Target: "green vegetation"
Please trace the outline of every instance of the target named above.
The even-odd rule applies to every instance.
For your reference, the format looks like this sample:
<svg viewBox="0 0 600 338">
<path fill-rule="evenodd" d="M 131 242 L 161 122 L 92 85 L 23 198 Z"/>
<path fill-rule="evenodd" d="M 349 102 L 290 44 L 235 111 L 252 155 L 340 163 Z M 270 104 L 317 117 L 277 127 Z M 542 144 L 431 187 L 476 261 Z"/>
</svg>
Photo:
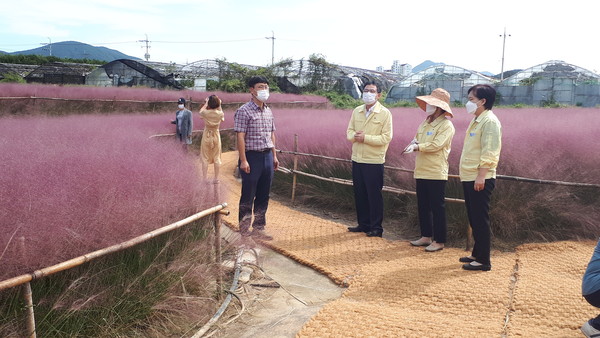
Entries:
<svg viewBox="0 0 600 338">
<path fill-rule="evenodd" d="M 42 65 L 47 63 L 58 62 L 75 63 L 79 63 L 101 65 L 105 64 L 107 62 L 99 60 L 81 59 L 61 58 L 53 56 L 27 55 L 22 55 L 0 54 L 0 63 L 22 64 L 35 65 Z"/>
<path fill-rule="evenodd" d="M 26 82 L 23 77 L 22 78 L 19 74 L 12 72 L 4 74 L 3 75 L 3 79 L 0 80 L 0 83 L 24 83 Z"/>
</svg>

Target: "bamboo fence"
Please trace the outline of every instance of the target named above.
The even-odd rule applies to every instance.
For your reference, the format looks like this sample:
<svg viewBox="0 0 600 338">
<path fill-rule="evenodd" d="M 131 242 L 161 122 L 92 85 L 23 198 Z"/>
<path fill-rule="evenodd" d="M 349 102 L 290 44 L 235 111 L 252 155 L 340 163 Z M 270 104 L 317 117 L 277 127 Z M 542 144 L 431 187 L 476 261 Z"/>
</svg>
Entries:
<svg viewBox="0 0 600 338">
<path fill-rule="evenodd" d="M 30 282 L 56 273 L 76 267 L 106 255 L 124 250 L 147 241 L 158 236 L 180 228 L 193 222 L 216 213 L 214 224 L 215 236 L 215 244 L 214 242 L 216 264 L 220 267 L 221 259 L 220 226 L 222 214 L 229 215 L 229 210 L 223 210 L 227 207 L 227 203 L 221 204 L 199 212 L 184 219 L 139 236 L 124 242 L 105 248 L 44 268 L 25 274 L 8 279 L 0 282 L 0 291 L 11 288 L 23 285 L 25 287 L 22 292 L 27 308 L 27 317 L 26 321 L 27 329 L 26 337 L 36 337 L 35 320 Z M 222 281 L 220 272 L 217 275 L 217 288 L 220 289 Z M 24 239 L 20 238 L 21 242 L 21 246 L 24 246 Z"/>
<path fill-rule="evenodd" d="M 333 177 L 324 177 L 314 174 L 308 173 L 298 170 L 298 156 L 303 156 L 343 162 L 351 164 L 352 160 L 328 156 L 298 152 L 298 135 L 294 134 L 294 151 L 278 150 L 276 151 L 282 154 L 288 154 L 293 155 L 293 169 L 283 167 L 279 167 L 278 171 L 287 174 L 292 174 L 293 176 L 291 195 L 291 201 L 294 206 L 297 186 L 297 175 L 305 176 L 324 181 L 332 182 L 340 184 L 352 186 L 352 180 L 344 179 Z M 497 179 L 531 183 L 592 188 L 600 189 L 600 185 L 595 184 L 534 179 L 516 176 L 500 175 L 496 175 Z M 382 190 L 387 192 L 405 195 L 416 195 L 417 192 L 394 187 L 383 186 Z M 472 228 L 467 224 L 467 236 L 465 245 L 467 251 L 471 248 L 472 242 Z M 397 167 L 388 166 L 384 166 L 385 169 L 410 173 L 414 173 L 414 170 Z M 446 197 L 445 201 L 451 203 L 464 203 L 464 199 Z M 448 178 L 459 179 L 459 175 L 448 175 Z"/>
</svg>

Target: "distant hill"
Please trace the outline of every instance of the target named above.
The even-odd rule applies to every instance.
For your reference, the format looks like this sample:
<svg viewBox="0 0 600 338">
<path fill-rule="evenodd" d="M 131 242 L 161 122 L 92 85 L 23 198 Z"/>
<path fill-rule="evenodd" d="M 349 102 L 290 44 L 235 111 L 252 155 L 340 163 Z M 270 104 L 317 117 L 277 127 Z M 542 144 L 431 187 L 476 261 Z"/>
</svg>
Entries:
<svg viewBox="0 0 600 338">
<path fill-rule="evenodd" d="M 82 59 L 99 60 L 108 62 L 120 59 L 142 60 L 140 58 L 129 56 L 116 50 L 103 47 L 97 47 L 87 44 L 75 41 L 62 41 L 64 42 L 52 43 L 51 46 L 52 55 L 61 58 Z M 21 54 L 26 55 L 36 55 L 49 56 L 49 46 L 44 46 L 33 49 L 8 53 L 12 55 L 17 55 Z"/>
<path fill-rule="evenodd" d="M 423 70 L 432 66 L 439 65 L 444 65 L 444 63 L 439 62 L 435 62 L 428 60 L 427 60 L 412 68 L 412 72 L 415 73 L 419 72 Z"/>
</svg>

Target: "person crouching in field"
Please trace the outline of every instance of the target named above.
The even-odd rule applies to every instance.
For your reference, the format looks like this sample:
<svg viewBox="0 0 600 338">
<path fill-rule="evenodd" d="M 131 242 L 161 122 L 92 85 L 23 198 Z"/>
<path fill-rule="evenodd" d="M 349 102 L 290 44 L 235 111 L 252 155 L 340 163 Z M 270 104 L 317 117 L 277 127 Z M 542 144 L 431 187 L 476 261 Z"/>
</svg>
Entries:
<svg viewBox="0 0 600 338">
<path fill-rule="evenodd" d="M 468 113 L 475 116 L 467 128 L 460 161 L 459 173 L 463 188 L 466 208 L 474 239 L 474 244 L 471 256 L 459 258 L 459 262 L 466 263 L 461 267 L 466 270 L 476 270 L 487 271 L 491 270 L 490 254 L 491 246 L 491 240 L 489 211 L 491 195 L 495 187 L 496 169 L 500 158 L 502 133 L 501 128 L 501 123 L 491 110 L 495 101 L 496 90 L 488 85 L 475 85 L 468 90 L 468 101 L 465 106 Z"/>
<path fill-rule="evenodd" d="M 221 100 L 215 95 L 211 95 L 206 99 L 204 104 L 199 111 L 200 117 L 204 120 L 205 124 L 201 142 L 201 149 L 200 149 L 203 168 L 203 177 L 206 181 L 208 168 L 209 164 L 214 164 L 214 183 L 218 183 L 219 171 L 221 164 L 221 139 L 219 129 L 221 122 L 224 121 L 224 114 L 221 105 Z"/>
<path fill-rule="evenodd" d="M 446 241 L 447 227 L 445 205 L 445 188 L 448 177 L 448 157 L 451 150 L 451 144 L 455 131 L 453 124 L 446 116 L 453 117 L 450 105 L 450 94 L 442 88 L 437 88 L 429 95 L 416 97 L 416 101 L 420 108 L 428 114 L 427 118 L 419 125 L 415 138 L 405 149 L 403 153 L 417 152 L 414 174 L 416 181 L 416 186 L 419 222 L 422 237 L 409 243 L 414 246 L 426 246 L 425 251 L 432 252 L 442 250 Z"/>
<path fill-rule="evenodd" d="M 349 232 L 365 232 L 368 237 L 382 237 L 383 229 L 382 225 L 384 209 L 382 191 L 383 186 L 385 155 L 393 136 L 392 113 L 378 101 L 381 96 L 381 88 L 374 82 L 366 82 L 363 91 L 363 99 L 364 105 L 359 106 L 353 110 L 347 130 L 347 138 L 352 144 L 352 176 L 358 226 L 349 228 Z"/>
<path fill-rule="evenodd" d="M 183 146 L 184 151 L 188 152 L 188 145 L 192 144 L 192 133 L 193 127 L 192 112 L 185 108 L 186 101 L 183 97 L 178 100 L 178 109 L 176 113 L 176 119 L 170 122 L 176 125 L 176 135 L 178 139 Z"/>
</svg>

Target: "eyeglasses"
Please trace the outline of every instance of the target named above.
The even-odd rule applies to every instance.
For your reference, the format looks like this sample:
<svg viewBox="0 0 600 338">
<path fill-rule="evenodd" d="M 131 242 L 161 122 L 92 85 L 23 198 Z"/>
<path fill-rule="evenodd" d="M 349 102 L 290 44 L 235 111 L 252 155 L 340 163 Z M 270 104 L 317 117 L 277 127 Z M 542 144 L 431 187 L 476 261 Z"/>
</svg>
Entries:
<svg viewBox="0 0 600 338">
<path fill-rule="evenodd" d="M 375 89 L 365 89 L 364 88 L 363 93 L 377 93 L 377 90 Z"/>
</svg>

